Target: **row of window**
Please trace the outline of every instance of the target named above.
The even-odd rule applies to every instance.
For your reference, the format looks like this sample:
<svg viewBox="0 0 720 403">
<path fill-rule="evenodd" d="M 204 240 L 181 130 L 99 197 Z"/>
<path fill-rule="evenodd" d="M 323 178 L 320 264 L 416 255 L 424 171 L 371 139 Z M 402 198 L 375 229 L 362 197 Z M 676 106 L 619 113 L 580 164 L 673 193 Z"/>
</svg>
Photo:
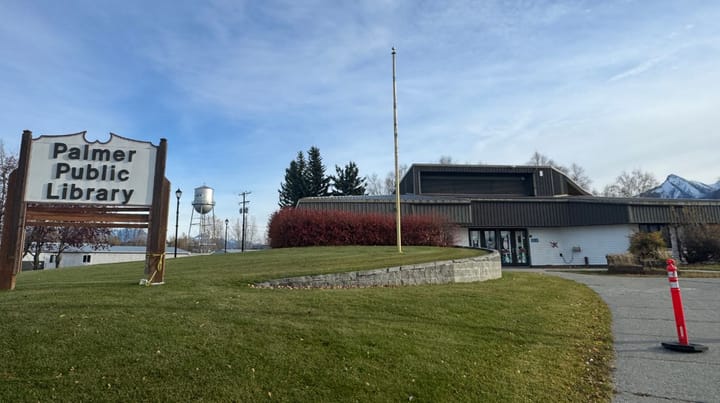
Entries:
<svg viewBox="0 0 720 403">
<path fill-rule="evenodd" d="M 527 230 L 521 229 L 474 229 L 469 231 L 470 247 L 479 247 L 498 250 L 501 255 L 501 261 L 503 265 L 529 265 L 528 241 Z"/>
</svg>

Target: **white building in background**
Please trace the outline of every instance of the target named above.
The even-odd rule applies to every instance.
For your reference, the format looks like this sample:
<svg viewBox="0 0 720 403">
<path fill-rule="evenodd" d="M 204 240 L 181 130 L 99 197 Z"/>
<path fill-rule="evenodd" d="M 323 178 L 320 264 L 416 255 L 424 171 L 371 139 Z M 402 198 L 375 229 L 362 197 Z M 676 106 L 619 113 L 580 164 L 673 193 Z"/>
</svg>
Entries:
<svg viewBox="0 0 720 403">
<path fill-rule="evenodd" d="M 102 264 L 127 262 L 138 261 L 144 261 L 146 256 L 146 246 L 112 246 L 107 249 L 94 250 L 91 246 L 85 246 L 81 248 L 70 248 L 62 253 L 59 268 L 75 267 Z M 47 251 L 40 254 L 40 260 L 41 266 L 45 269 L 56 269 L 55 253 L 51 251 Z M 27 253 L 23 258 L 23 270 L 33 270 L 33 256 Z M 166 247 L 166 259 L 172 259 L 175 251 L 174 247 Z M 177 258 L 191 256 L 191 253 L 182 249 L 177 249 Z"/>
</svg>

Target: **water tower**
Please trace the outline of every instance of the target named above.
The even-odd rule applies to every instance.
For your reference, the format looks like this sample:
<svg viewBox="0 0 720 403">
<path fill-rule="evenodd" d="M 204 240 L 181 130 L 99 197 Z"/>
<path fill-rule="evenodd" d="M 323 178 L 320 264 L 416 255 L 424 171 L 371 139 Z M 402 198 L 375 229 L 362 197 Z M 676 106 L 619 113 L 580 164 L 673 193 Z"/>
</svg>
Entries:
<svg viewBox="0 0 720 403">
<path fill-rule="evenodd" d="M 216 237 L 214 207 L 215 205 L 213 188 L 204 185 L 194 189 L 194 194 L 190 222 L 189 236 L 191 243 L 191 250 L 195 252 L 202 253 L 210 252 L 216 249 Z M 193 227 L 196 227 L 195 233 L 193 236 Z"/>
</svg>

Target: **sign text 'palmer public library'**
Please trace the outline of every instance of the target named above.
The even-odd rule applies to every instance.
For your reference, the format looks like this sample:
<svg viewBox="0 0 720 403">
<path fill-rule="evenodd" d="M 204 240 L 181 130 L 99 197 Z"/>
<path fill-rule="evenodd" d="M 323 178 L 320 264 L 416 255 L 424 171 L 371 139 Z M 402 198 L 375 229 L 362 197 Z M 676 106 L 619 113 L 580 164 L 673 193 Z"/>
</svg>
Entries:
<svg viewBox="0 0 720 403">
<path fill-rule="evenodd" d="M 151 203 L 152 193 L 149 184 L 154 173 L 154 165 L 147 163 L 154 160 L 155 147 L 148 143 L 133 141 L 112 134 L 109 143 L 87 143 L 82 134 L 59 138 L 46 137 L 49 141 L 43 142 L 43 137 L 34 141 L 31 158 L 31 173 L 26 195 L 26 201 L 58 203 L 91 203 L 133 205 L 147 205 Z"/>
</svg>

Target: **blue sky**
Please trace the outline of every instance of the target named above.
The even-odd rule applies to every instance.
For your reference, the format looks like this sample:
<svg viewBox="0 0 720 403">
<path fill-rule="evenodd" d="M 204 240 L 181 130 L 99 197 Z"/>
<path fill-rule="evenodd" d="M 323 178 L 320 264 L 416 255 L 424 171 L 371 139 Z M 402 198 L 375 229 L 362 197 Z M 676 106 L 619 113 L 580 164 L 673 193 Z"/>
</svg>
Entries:
<svg viewBox="0 0 720 403">
<path fill-rule="evenodd" d="M 720 139 L 720 4 L 713 1 L 307 1 L 22 1 L 0 1 L 0 137 L 8 150 L 17 151 L 23 128 L 37 135 L 88 132 L 88 140 L 107 140 L 109 132 L 158 144 L 160 137 L 168 140 L 167 178 L 184 192 L 180 212 L 180 232 L 187 232 L 193 188 L 207 184 L 215 189 L 217 218 L 237 220 L 240 191 L 251 191 L 249 208 L 259 227 L 264 227 L 277 202 L 284 171 L 297 152 L 318 146 L 329 174 L 352 159 L 364 175 L 377 174 L 384 177 L 393 167 L 391 47 L 397 47 L 398 112 L 401 163 L 436 162 L 443 154 L 460 163 L 525 164 L 536 150 L 567 166 L 574 162 L 585 168 L 597 190 L 612 182 L 617 175 L 637 168 L 654 173 L 660 182 L 670 173 L 711 184 L 719 179 Z"/>
</svg>

